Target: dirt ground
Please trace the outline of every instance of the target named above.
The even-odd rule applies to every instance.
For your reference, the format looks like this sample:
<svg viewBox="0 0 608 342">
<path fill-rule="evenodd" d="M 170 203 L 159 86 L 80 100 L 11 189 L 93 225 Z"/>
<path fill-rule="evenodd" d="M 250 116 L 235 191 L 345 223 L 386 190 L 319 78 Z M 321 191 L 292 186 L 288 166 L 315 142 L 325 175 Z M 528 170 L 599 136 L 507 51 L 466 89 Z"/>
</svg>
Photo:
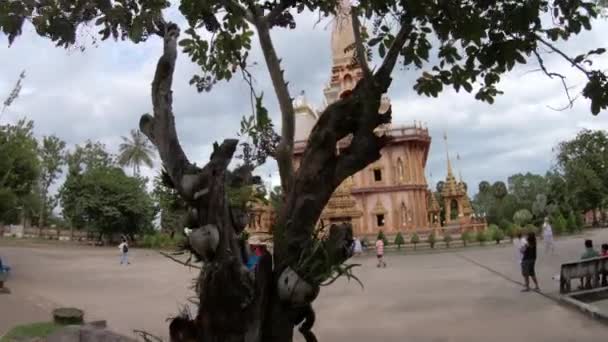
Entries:
<svg viewBox="0 0 608 342">
<path fill-rule="evenodd" d="M 376 340 L 389 342 L 396 341 L 444 342 L 453 341 L 473 342 L 478 341 L 605 341 L 608 328 L 576 311 L 559 305 L 553 300 L 537 293 L 520 293 L 519 272 L 515 262 L 514 251 L 508 242 L 506 246 L 475 247 L 431 254 L 388 254 L 386 269 L 377 269 L 373 257 L 361 257 L 354 260 L 363 265 L 355 272 L 365 285 L 364 289 L 354 282 L 340 281 L 322 291 L 315 304 L 318 319 L 314 329 L 320 341 L 343 341 L 354 342 Z M 118 249 L 53 245 L 18 244 L 0 239 L 0 255 L 12 268 L 12 276 L 6 284 L 13 292 L 9 295 L 0 295 L 0 336 L 15 324 L 48 319 L 51 309 L 58 306 L 75 306 L 85 310 L 87 320 L 105 319 L 113 330 L 129 335 L 133 329 L 142 329 L 163 337 L 167 335 L 167 319 L 178 312 L 186 303 L 192 292 L 189 288 L 197 272 L 177 264 L 149 250 L 131 249 L 131 265 L 119 266 Z M 537 267 L 543 292 L 551 296 L 557 293 L 558 283 L 550 278 L 558 273 L 560 263 L 579 258 L 584 238 L 593 238 L 597 245 L 608 240 L 608 229 L 589 231 L 585 235 L 558 240 L 556 255 L 546 255 L 541 247 Z"/>
</svg>

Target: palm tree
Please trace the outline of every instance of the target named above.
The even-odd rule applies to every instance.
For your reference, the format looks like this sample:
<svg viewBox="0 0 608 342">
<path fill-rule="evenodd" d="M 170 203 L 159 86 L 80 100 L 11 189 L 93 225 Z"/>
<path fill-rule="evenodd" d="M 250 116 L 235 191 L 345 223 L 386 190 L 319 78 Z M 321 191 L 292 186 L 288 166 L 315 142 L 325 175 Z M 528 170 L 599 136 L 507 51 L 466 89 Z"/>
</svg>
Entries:
<svg viewBox="0 0 608 342">
<path fill-rule="evenodd" d="M 140 167 L 143 163 L 149 167 L 153 167 L 153 155 L 154 151 L 147 139 L 139 130 L 131 130 L 130 134 L 130 138 L 122 136 L 123 142 L 120 144 L 119 149 L 118 164 L 124 167 L 131 166 L 133 169 L 133 175 L 136 176 L 140 174 Z"/>
</svg>

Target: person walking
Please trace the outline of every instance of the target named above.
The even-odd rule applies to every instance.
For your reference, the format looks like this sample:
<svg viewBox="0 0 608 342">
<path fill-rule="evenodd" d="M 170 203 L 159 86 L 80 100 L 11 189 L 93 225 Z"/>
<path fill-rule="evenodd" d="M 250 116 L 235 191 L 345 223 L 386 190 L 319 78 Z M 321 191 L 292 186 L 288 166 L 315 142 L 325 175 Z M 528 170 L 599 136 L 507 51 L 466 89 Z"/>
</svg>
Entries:
<svg viewBox="0 0 608 342">
<path fill-rule="evenodd" d="M 524 279 L 525 286 L 522 292 L 526 292 L 530 291 L 530 277 L 535 285 L 535 290 L 538 291 L 540 290 L 535 271 L 536 253 L 537 249 L 536 242 L 536 237 L 534 232 L 530 232 L 527 236 L 526 241 L 522 247 L 522 252 L 523 252 L 521 265 L 522 275 Z"/>
<path fill-rule="evenodd" d="M 377 267 L 379 268 L 381 267 L 386 268 L 386 263 L 383 256 L 384 254 L 384 243 L 382 239 L 377 239 L 375 246 L 376 247 L 376 251 L 378 262 Z"/>
<path fill-rule="evenodd" d="M 543 238 L 545 250 L 545 254 L 551 252 L 551 254 L 554 254 L 555 247 L 554 246 L 554 240 L 552 228 L 551 224 L 549 223 L 549 219 L 547 216 L 544 221 L 543 228 Z"/>
<path fill-rule="evenodd" d="M 121 244 L 118 247 L 121 253 L 121 257 L 120 262 L 121 265 L 126 264 L 130 264 L 130 262 L 128 260 L 128 253 L 129 249 L 128 244 L 126 238 L 123 237 L 122 240 Z"/>
<path fill-rule="evenodd" d="M 361 241 L 357 238 L 354 239 L 353 248 L 353 252 L 355 256 L 360 256 L 362 253 L 362 246 Z"/>
</svg>

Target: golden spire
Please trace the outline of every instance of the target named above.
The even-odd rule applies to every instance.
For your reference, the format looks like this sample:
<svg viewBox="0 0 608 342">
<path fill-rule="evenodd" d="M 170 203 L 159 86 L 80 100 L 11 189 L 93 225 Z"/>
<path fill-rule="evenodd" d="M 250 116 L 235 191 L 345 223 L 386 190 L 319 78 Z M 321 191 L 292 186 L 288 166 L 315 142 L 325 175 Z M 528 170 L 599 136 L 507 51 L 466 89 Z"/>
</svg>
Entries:
<svg viewBox="0 0 608 342">
<path fill-rule="evenodd" d="M 446 151 L 447 166 L 448 170 L 447 169 L 448 175 L 448 177 L 452 176 L 452 168 L 450 159 L 449 154 L 448 141 L 447 134 L 444 130 L 444 139 Z"/>
<path fill-rule="evenodd" d="M 446 177 L 445 184 L 442 191 L 442 197 L 451 197 L 458 196 L 459 193 L 458 188 L 459 186 L 453 174 L 452 167 L 450 159 L 449 154 L 447 139 L 447 133 L 444 132 L 444 139 L 446 148 L 447 168 L 448 168 Z"/>
</svg>

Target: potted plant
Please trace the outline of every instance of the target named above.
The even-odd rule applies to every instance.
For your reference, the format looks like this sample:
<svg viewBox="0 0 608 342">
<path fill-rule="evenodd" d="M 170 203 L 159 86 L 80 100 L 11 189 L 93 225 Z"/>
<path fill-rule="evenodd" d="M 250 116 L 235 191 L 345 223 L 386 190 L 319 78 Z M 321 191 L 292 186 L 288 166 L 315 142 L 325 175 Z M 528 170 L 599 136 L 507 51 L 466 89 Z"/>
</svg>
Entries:
<svg viewBox="0 0 608 342">
<path fill-rule="evenodd" d="M 476 240 L 482 245 L 487 241 L 487 235 L 485 231 L 481 230 L 477 232 L 476 236 Z"/>
<path fill-rule="evenodd" d="M 445 243 L 447 248 L 450 248 L 450 244 L 453 239 L 450 233 L 445 233 L 443 239 L 443 240 Z"/>
<path fill-rule="evenodd" d="M 432 232 L 431 232 L 427 238 L 427 240 L 431 248 L 434 248 L 436 241 L 436 236 L 434 231 Z"/>
<path fill-rule="evenodd" d="M 420 241 L 420 239 L 417 233 L 414 233 L 411 237 L 410 243 L 411 242 L 414 246 L 414 250 L 416 250 L 416 246 Z"/>
<path fill-rule="evenodd" d="M 394 243 L 398 248 L 400 251 L 401 245 L 405 244 L 405 241 L 403 235 L 402 236 L 401 232 L 398 232 L 395 238 Z"/>
<path fill-rule="evenodd" d="M 461 233 L 461 238 L 463 242 L 464 247 L 466 247 L 468 243 L 471 239 L 471 233 L 469 231 L 465 231 Z"/>
</svg>

